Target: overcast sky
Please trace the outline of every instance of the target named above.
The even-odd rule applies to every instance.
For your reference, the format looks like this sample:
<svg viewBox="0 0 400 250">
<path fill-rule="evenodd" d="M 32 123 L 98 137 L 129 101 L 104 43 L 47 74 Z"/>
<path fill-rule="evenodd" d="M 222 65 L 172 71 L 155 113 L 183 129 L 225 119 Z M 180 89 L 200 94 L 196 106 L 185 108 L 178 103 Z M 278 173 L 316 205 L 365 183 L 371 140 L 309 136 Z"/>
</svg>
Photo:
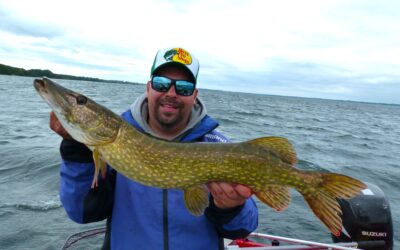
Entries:
<svg viewBox="0 0 400 250">
<path fill-rule="evenodd" d="M 49 69 L 56 73 L 95 77 L 144 83 L 148 80 L 151 65 L 158 49 L 173 46 L 183 47 L 196 56 L 200 61 L 199 88 L 284 95 L 400 104 L 400 1 L 342 0 L 242 1 L 231 0 L 223 1 L 189 1 L 185 0 L 169 1 L 132 1 L 112 0 L 108 1 L 46 0 L 25 1 L 11 0 L 0 0 L 0 63 L 28 69 L 36 68 Z"/>
</svg>

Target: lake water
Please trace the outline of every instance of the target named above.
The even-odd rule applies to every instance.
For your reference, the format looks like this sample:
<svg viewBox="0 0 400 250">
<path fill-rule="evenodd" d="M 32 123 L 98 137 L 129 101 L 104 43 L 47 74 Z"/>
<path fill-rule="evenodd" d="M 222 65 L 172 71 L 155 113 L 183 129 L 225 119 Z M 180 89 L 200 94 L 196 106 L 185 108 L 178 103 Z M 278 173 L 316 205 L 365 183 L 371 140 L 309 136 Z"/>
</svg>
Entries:
<svg viewBox="0 0 400 250">
<path fill-rule="evenodd" d="M 262 95 L 206 90 L 200 90 L 200 95 L 205 102 L 209 114 L 220 122 L 219 131 L 234 141 L 241 141 L 269 135 L 286 137 L 292 142 L 298 154 L 298 168 L 337 172 L 342 173 L 379 186 L 385 193 L 390 203 L 393 220 L 395 246 L 400 246 L 400 105 L 391 105 Z M 79 225 L 68 219 L 59 200 L 58 194 L 60 157 L 58 150 L 61 139 L 48 128 L 49 108 L 37 94 L 32 85 L 33 78 L 0 75 L 0 245 L 0 249 L 60 249 L 70 234 L 105 225 L 102 223 Z M 332 242 L 327 230 L 316 218 L 297 192 L 293 192 L 293 198 L 289 208 L 282 213 L 278 213 L 259 202 L 260 215 L 258 232 L 316 241 Z M 100 83 L 58 80 L 63 85 L 85 94 L 117 113 L 122 113 L 145 89 L 144 85 Z"/>
</svg>

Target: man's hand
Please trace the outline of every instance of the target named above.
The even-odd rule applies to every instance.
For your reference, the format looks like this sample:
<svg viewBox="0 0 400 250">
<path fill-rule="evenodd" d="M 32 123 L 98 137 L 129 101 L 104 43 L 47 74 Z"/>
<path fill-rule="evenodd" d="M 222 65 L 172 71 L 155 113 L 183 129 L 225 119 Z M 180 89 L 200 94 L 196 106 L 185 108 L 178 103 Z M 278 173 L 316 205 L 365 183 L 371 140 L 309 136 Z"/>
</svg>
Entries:
<svg viewBox="0 0 400 250">
<path fill-rule="evenodd" d="M 222 209 L 226 209 L 236 207 L 244 204 L 247 199 L 253 194 L 253 191 L 248 187 L 240 184 L 236 184 L 223 182 L 211 182 L 206 184 L 214 199 L 214 203 L 218 208 Z"/>
<path fill-rule="evenodd" d="M 56 116 L 53 111 L 51 111 L 50 116 L 50 128 L 55 132 L 65 139 L 72 139 L 72 137 L 70 135 L 61 124 Z"/>
</svg>

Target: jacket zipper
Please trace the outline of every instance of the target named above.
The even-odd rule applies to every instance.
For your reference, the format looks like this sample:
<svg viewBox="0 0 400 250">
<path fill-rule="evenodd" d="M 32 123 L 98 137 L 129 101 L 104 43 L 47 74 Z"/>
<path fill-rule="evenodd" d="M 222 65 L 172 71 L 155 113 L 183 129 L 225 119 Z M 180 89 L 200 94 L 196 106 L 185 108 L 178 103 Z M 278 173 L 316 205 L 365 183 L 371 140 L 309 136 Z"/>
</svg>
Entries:
<svg viewBox="0 0 400 250">
<path fill-rule="evenodd" d="M 163 228 L 164 246 L 164 250 L 169 250 L 169 239 L 168 220 L 168 191 L 165 189 L 163 189 Z"/>
</svg>

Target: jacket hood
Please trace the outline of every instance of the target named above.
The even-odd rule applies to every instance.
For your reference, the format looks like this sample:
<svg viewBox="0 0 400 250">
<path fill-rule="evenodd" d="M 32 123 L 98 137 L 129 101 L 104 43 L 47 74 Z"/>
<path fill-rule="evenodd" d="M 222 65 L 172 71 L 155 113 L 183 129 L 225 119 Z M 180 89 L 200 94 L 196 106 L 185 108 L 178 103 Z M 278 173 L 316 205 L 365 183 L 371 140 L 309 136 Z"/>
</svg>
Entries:
<svg viewBox="0 0 400 250">
<path fill-rule="evenodd" d="M 145 132 L 155 137 L 163 139 L 154 132 L 149 125 L 147 121 L 148 115 L 148 101 L 146 93 L 137 98 L 135 102 L 130 107 L 131 114 L 134 119 L 143 130 Z M 179 141 L 193 128 L 202 121 L 202 120 L 206 115 L 206 109 L 201 99 L 198 96 L 195 105 L 193 106 L 189 121 L 185 129 L 175 137 L 171 141 Z"/>
</svg>

